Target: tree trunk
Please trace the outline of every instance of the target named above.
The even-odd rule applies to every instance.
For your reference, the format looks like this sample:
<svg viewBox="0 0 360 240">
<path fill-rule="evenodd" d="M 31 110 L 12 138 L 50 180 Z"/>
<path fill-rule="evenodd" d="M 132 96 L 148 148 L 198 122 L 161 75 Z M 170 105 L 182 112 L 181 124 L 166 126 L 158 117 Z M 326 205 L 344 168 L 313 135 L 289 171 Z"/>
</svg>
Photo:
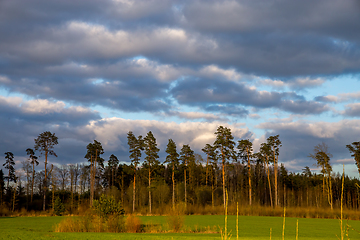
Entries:
<svg viewBox="0 0 360 240">
<path fill-rule="evenodd" d="M 186 172 L 186 168 L 184 171 L 184 181 L 185 195 L 185 210 L 187 207 L 187 183 Z"/>
<path fill-rule="evenodd" d="M 33 159 L 33 171 L 32 178 L 31 193 L 31 201 L 30 201 L 32 204 L 33 200 L 33 191 L 34 185 L 35 173 L 34 164 L 35 164 Z"/>
<path fill-rule="evenodd" d="M 48 153 L 49 152 L 45 151 L 45 172 L 44 185 L 43 190 L 44 188 L 43 204 L 43 211 L 45 211 L 46 207 L 46 199 L 47 183 L 47 157 Z"/>
<path fill-rule="evenodd" d="M 151 196 L 151 171 L 149 167 L 149 212 L 151 215 L 152 211 L 152 203 L 151 199 L 152 201 Z"/>
<path fill-rule="evenodd" d="M 224 208 L 226 207 L 225 205 L 226 201 L 226 197 L 225 182 L 225 164 L 223 160 L 222 167 L 222 176 L 223 190 L 223 194 Z"/>
<path fill-rule="evenodd" d="M 90 173 L 90 207 L 92 207 L 93 203 L 93 193 L 94 195 L 93 187 L 94 189 L 93 177 L 94 167 L 93 156 L 91 155 Z"/>
<path fill-rule="evenodd" d="M 275 206 L 278 206 L 278 190 L 277 175 L 277 159 L 275 154 L 275 150 L 274 152 L 274 178 L 275 182 L 274 180 L 275 192 Z"/>
<path fill-rule="evenodd" d="M 225 160 L 226 162 L 224 154 L 223 149 L 221 149 L 222 157 L 223 157 L 222 162 L 222 175 L 223 191 L 223 196 L 224 210 L 226 206 L 225 207 L 226 203 L 226 196 L 225 181 Z"/>
<path fill-rule="evenodd" d="M 272 192 L 271 184 L 270 179 L 270 174 L 269 172 L 268 159 L 266 163 L 267 172 L 267 176 L 268 180 L 269 188 L 270 199 L 271 207 L 273 207 Z"/>
<path fill-rule="evenodd" d="M 136 167 L 134 173 L 133 189 L 133 207 L 132 205 L 133 209 L 133 214 L 135 211 L 135 199 L 136 197 L 135 195 L 136 191 L 135 193 L 136 187 L 135 183 L 136 185 Z"/>
<path fill-rule="evenodd" d="M 209 158 L 209 154 L 207 154 L 207 158 L 206 169 L 206 186 L 208 186 L 208 168 Z"/>
<path fill-rule="evenodd" d="M 249 190 L 249 204 L 251 207 L 252 203 L 252 193 L 251 178 L 251 167 L 250 162 L 249 149 L 247 148 L 248 164 L 248 174 Z"/>
<path fill-rule="evenodd" d="M 174 173 L 175 169 L 174 169 L 175 167 L 173 163 L 172 172 L 172 182 L 173 186 L 172 197 L 172 201 L 173 209 L 175 209 L 175 180 Z"/>
</svg>

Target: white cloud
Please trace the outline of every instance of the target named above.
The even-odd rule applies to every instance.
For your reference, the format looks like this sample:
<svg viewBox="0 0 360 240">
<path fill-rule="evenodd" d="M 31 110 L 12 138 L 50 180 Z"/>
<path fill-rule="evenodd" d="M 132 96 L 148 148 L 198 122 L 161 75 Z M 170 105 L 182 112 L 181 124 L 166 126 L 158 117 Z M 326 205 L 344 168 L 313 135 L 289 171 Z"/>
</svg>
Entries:
<svg viewBox="0 0 360 240">
<path fill-rule="evenodd" d="M 222 77 L 228 80 L 240 80 L 242 77 L 242 75 L 238 73 L 235 69 L 223 69 L 215 65 L 210 65 L 206 66 L 201 69 L 200 70 L 200 74 L 204 76 L 206 76 L 212 78 L 217 76 Z"/>
<path fill-rule="evenodd" d="M 0 83 L 7 84 L 11 83 L 11 81 L 8 77 L 1 75 L 0 76 Z"/>
<path fill-rule="evenodd" d="M 46 99 L 34 99 L 36 100 L 32 100 L 22 103 L 21 106 L 22 111 L 29 113 L 37 113 L 46 114 L 54 112 L 61 112 L 65 107 L 66 106 L 64 102 L 60 101 L 52 102 Z"/>
<path fill-rule="evenodd" d="M 168 139 L 172 138 L 176 143 L 179 150 L 183 144 L 188 144 L 198 152 L 208 143 L 212 144 L 215 139 L 215 132 L 220 125 L 226 126 L 231 128 L 233 136 L 237 138 L 241 138 L 249 133 L 248 129 L 241 124 L 226 124 L 219 122 L 205 123 L 207 122 L 186 122 L 182 123 L 142 120 L 131 120 L 113 117 L 91 122 L 91 123 L 79 131 L 83 133 L 88 132 L 93 132 L 98 140 L 109 150 L 113 150 L 120 149 L 124 151 L 128 150 L 127 142 L 124 142 L 120 139 L 126 139 L 126 134 L 130 131 L 134 132 L 135 135 L 140 135 L 145 136 L 148 131 L 152 131 L 160 148 L 165 151 Z"/>
</svg>

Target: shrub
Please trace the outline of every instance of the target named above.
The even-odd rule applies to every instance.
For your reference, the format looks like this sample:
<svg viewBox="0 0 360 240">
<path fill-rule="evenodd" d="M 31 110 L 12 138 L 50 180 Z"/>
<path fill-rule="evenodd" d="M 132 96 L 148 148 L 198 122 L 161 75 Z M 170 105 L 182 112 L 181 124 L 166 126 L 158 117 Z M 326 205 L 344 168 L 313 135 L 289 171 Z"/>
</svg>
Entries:
<svg viewBox="0 0 360 240">
<path fill-rule="evenodd" d="M 106 222 L 107 228 L 107 232 L 113 232 L 117 233 L 125 231 L 124 230 L 124 217 L 121 215 L 110 215 L 109 217 L 108 215 L 108 220 Z"/>
<path fill-rule="evenodd" d="M 124 211 L 121 206 L 120 202 L 115 201 L 114 197 L 102 195 L 99 200 L 94 200 L 93 211 L 89 211 L 85 216 L 76 218 L 69 218 L 65 219 L 59 223 L 56 227 L 55 231 L 60 232 L 122 232 L 124 229 L 124 222 L 123 217 Z"/>
<path fill-rule="evenodd" d="M 141 221 L 138 217 L 131 215 L 129 216 L 127 216 L 125 223 L 126 228 L 126 232 L 137 233 L 142 231 L 142 226 Z"/>
<path fill-rule="evenodd" d="M 96 214 L 102 218 L 103 218 L 107 219 L 109 215 L 113 215 L 116 216 L 120 215 L 124 215 L 124 211 L 121 205 L 121 202 L 119 201 L 117 202 L 113 196 L 109 196 L 102 194 L 104 195 L 101 195 L 99 200 L 94 200 L 93 206 L 93 210 L 94 208 Z"/>
<path fill-rule="evenodd" d="M 65 208 L 63 203 L 62 203 L 60 198 L 58 196 L 55 200 L 54 207 L 54 211 L 55 215 L 60 216 L 65 212 Z"/>
<path fill-rule="evenodd" d="M 178 232 L 182 229 L 184 220 L 184 213 L 185 209 L 183 204 L 178 204 L 174 209 L 170 210 L 170 214 L 167 217 L 167 222 L 170 229 L 171 230 L 174 232 Z"/>
</svg>

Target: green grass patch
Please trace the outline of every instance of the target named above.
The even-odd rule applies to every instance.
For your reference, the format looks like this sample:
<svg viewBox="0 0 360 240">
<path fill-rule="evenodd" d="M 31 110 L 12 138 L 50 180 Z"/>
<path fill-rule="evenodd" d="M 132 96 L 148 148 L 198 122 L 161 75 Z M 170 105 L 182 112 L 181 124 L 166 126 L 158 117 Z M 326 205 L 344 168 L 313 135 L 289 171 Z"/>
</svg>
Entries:
<svg viewBox="0 0 360 240">
<path fill-rule="evenodd" d="M 144 240 L 151 239 L 220 239 L 220 234 L 198 233 L 54 233 L 54 226 L 67 217 L 16 217 L 14 218 L 0 218 L 0 239 L 97 239 L 142 239 Z M 281 239 L 283 218 L 279 217 L 243 216 L 239 216 L 239 239 L 269 239 L 270 233 L 270 227 L 272 230 L 272 239 Z M 331 219 L 310 219 L 300 218 L 299 221 L 299 240 L 318 239 L 338 239 L 337 236 L 340 236 L 340 229 L 339 220 Z M 184 229 L 186 231 L 196 232 L 205 230 L 209 227 L 214 228 L 224 227 L 224 216 L 214 215 L 193 215 L 191 216 L 185 216 Z M 140 219 L 145 224 L 160 225 L 165 231 L 168 229 L 166 216 L 141 216 Z M 297 218 L 286 218 L 285 239 L 295 239 Z M 236 239 L 236 216 L 230 215 L 228 218 L 228 228 L 232 235 L 232 239 Z M 343 221 L 360 232 L 360 221 Z M 350 229 L 349 234 L 350 239 L 360 239 L 360 234 Z"/>
</svg>

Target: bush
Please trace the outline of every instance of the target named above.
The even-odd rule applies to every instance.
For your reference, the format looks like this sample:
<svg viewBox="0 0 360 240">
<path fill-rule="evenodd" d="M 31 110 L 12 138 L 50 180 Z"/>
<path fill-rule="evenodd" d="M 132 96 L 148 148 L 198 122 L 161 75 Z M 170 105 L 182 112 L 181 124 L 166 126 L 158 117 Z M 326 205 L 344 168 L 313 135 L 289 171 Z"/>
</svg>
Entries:
<svg viewBox="0 0 360 240">
<path fill-rule="evenodd" d="M 60 232 L 120 232 L 124 231 L 124 221 L 123 219 L 124 211 L 121 206 L 121 203 L 115 201 L 114 197 L 110 196 L 102 195 L 99 200 L 94 200 L 93 211 L 88 212 L 85 216 L 76 218 L 69 218 L 65 219 L 59 223 L 56 227 L 55 231 Z"/>
<path fill-rule="evenodd" d="M 65 212 L 65 208 L 63 203 L 62 203 L 60 198 L 58 196 L 55 200 L 54 207 L 54 211 L 55 215 L 60 216 Z"/>
<path fill-rule="evenodd" d="M 124 215 L 124 211 L 119 200 L 118 203 L 113 196 L 109 196 L 102 194 L 104 195 L 101 195 L 99 200 L 94 200 L 93 206 L 93 210 L 94 208 L 96 214 L 102 218 L 103 218 L 107 219 L 109 215 L 119 216 L 120 215 Z"/>
<path fill-rule="evenodd" d="M 185 209 L 184 204 L 177 204 L 175 208 L 170 211 L 170 213 L 167 217 L 167 222 L 170 230 L 171 230 L 174 232 L 178 232 L 182 229 L 184 221 L 184 213 Z"/>
<path fill-rule="evenodd" d="M 142 226 L 141 221 L 138 217 L 131 215 L 129 217 L 128 215 L 125 222 L 126 230 L 127 232 L 136 233 L 141 232 L 142 230 Z"/>
</svg>

